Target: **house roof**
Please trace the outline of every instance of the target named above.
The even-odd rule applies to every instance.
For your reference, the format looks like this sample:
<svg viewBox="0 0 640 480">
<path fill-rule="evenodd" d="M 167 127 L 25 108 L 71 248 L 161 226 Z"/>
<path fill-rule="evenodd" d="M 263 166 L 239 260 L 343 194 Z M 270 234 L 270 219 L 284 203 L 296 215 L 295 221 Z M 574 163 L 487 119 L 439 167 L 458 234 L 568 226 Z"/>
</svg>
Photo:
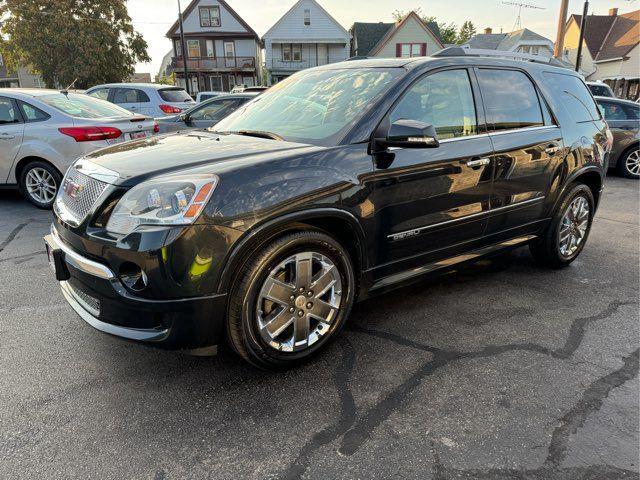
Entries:
<svg viewBox="0 0 640 480">
<path fill-rule="evenodd" d="M 347 38 L 350 38 L 350 33 L 332 16 L 315 0 L 298 0 L 285 14 L 281 16 L 275 24 L 271 26 L 267 32 L 263 36 L 263 38 L 266 38 L 296 7 L 302 3 L 306 2 L 310 2 L 317 6 L 318 9 L 322 12 L 344 33 Z"/>
<path fill-rule="evenodd" d="M 247 32 L 253 36 L 254 36 L 259 42 L 260 38 L 257 34 L 235 11 L 225 0 L 217 0 L 220 5 L 224 8 L 245 28 Z M 186 8 L 182 13 L 183 19 L 187 17 L 195 7 L 199 4 L 200 0 L 192 0 Z M 172 25 L 166 34 L 167 37 L 172 38 L 174 35 L 174 31 L 178 28 L 179 24 L 179 19 L 177 19 Z M 233 33 L 229 33 L 230 36 L 233 36 Z M 221 32 L 223 33 L 227 33 L 229 32 Z"/>
<path fill-rule="evenodd" d="M 547 42 L 553 44 L 551 40 L 531 30 L 525 28 L 510 33 L 492 34 L 478 34 L 473 36 L 468 42 L 469 48 L 478 49 L 484 49 L 508 51 L 511 50 L 521 42 Z"/>
<path fill-rule="evenodd" d="M 585 35 L 585 43 L 594 62 L 605 61 L 625 57 L 640 41 L 640 9 L 626 14 L 616 15 L 588 15 L 586 20 Z M 574 21 L 580 26 L 582 15 L 571 15 L 569 22 Z"/>
<path fill-rule="evenodd" d="M 371 23 L 355 22 L 350 30 L 353 37 L 354 44 L 357 45 L 357 50 L 355 53 L 359 56 L 367 56 L 372 49 L 386 33 L 389 30 L 393 28 L 394 23 L 384 23 L 380 22 L 376 23 Z"/>
<path fill-rule="evenodd" d="M 442 48 L 444 48 L 443 44 L 439 36 L 417 15 L 415 11 L 412 11 L 404 17 L 401 21 L 395 24 L 393 28 L 389 29 L 385 34 L 371 50 L 369 53 L 373 54 L 377 52 L 393 37 L 396 32 L 402 28 L 410 18 L 414 18 L 424 29 L 426 33 L 430 35 Z"/>
</svg>

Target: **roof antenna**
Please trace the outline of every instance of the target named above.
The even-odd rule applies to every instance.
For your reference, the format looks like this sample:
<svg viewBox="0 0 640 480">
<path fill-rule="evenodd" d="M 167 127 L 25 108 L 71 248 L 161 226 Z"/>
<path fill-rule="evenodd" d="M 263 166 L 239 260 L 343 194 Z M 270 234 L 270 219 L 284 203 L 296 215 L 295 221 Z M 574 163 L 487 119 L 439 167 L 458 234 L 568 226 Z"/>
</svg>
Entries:
<svg viewBox="0 0 640 480">
<path fill-rule="evenodd" d="M 77 76 L 67 87 L 62 90 L 61 89 L 61 93 L 66 94 L 68 94 L 69 90 L 69 89 L 73 88 L 78 79 Z"/>
</svg>

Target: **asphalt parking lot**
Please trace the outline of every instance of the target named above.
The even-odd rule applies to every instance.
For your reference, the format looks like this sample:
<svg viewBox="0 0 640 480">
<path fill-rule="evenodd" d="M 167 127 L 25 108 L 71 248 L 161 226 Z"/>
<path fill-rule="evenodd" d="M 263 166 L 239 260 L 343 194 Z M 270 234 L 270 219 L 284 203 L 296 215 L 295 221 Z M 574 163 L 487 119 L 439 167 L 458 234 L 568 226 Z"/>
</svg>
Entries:
<svg viewBox="0 0 640 480">
<path fill-rule="evenodd" d="M 567 270 L 549 271 L 536 267 L 524 248 L 357 305 L 348 328 L 326 352 L 304 367 L 281 374 L 267 374 L 249 366 L 224 349 L 217 357 L 194 357 L 176 352 L 159 351 L 106 336 L 85 325 L 66 304 L 48 268 L 41 238 L 47 232 L 51 213 L 35 209 L 11 192 L 0 192 L 0 478 L 208 479 L 273 478 L 355 479 L 394 478 L 431 479 L 639 479 L 638 349 L 639 337 L 639 182 L 611 177 L 587 245 L 580 258 Z"/>
</svg>

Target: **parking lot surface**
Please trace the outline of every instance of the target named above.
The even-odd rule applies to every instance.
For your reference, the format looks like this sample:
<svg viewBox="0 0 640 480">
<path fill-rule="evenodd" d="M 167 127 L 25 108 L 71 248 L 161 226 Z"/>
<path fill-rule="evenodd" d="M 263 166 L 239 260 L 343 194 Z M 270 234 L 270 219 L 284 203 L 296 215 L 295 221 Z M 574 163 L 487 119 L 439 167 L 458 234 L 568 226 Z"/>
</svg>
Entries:
<svg viewBox="0 0 640 480">
<path fill-rule="evenodd" d="M 604 196 L 585 250 L 570 268 L 553 272 L 535 266 L 527 249 L 520 249 L 356 305 L 348 329 L 322 354 L 304 367 L 278 374 L 257 371 L 223 348 L 217 357 L 197 357 L 152 349 L 101 334 L 87 325 L 66 304 L 47 265 L 41 237 L 47 232 L 52 213 L 35 209 L 11 192 L 0 192 L 0 478 L 135 478 L 164 479 L 196 478 L 431 479 L 638 479 L 639 190 L 637 181 L 609 177 Z"/>
</svg>

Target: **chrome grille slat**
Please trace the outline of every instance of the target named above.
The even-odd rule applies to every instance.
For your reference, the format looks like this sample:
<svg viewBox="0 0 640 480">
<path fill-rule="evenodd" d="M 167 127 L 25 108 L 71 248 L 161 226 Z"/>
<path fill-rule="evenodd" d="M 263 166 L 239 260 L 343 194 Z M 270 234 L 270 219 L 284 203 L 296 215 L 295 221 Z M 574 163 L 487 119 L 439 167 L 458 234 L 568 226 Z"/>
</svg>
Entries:
<svg viewBox="0 0 640 480">
<path fill-rule="evenodd" d="M 71 284 L 69 282 L 69 286 L 77 301 L 83 305 L 92 315 L 98 317 L 100 313 L 100 300 L 95 298 L 76 288 Z"/>
<path fill-rule="evenodd" d="M 59 202 L 69 216 L 74 220 L 76 224 L 80 224 L 87 216 L 98 199 L 107 188 L 108 184 L 95 179 L 81 173 L 76 169 L 72 167 L 68 171 L 62 183 L 57 202 Z M 65 187 L 70 181 L 79 186 L 75 197 L 71 196 Z"/>
</svg>

